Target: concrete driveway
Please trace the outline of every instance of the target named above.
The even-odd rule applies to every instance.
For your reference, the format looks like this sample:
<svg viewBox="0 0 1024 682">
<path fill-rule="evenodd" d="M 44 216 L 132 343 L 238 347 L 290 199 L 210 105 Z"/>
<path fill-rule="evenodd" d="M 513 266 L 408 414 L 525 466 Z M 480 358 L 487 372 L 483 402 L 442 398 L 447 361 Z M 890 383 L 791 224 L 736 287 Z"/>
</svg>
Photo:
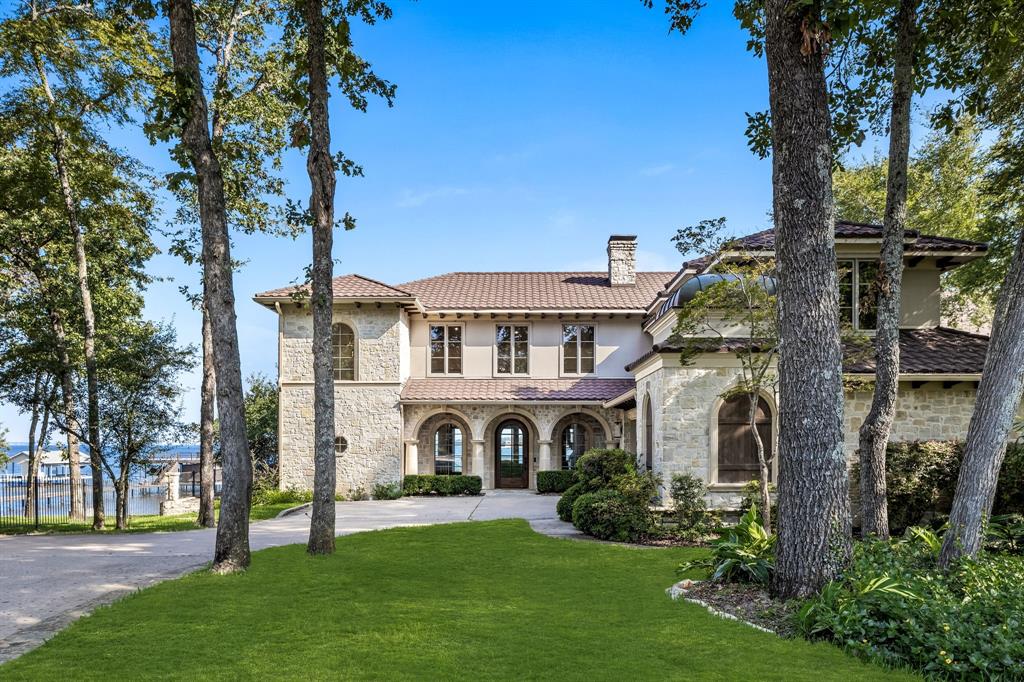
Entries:
<svg viewBox="0 0 1024 682">
<path fill-rule="evenodd" d="M 180 532 L 96 535 L 0 536 L 0 663 L 37 646 L 72 621 L 98 606 L 142 587 L 201 568 L 212 559 L 215 533 L 213 529 Z M 390 501 L 344 502 L 336 505 L 338 535 L 393 527 L 508 518 L 526 518 L 538 532 L 556 536 L 578 535 L 571 525 L 559 521 L 554 511 L 558 497 L 519 491 L 490 491 L 482 497 L 423 498 L 413 497 Z M 309 519 L 307 510 L 285 517 L 252 524 L 249 539 L 253 550 L 307 541 Z"/>
</svg>

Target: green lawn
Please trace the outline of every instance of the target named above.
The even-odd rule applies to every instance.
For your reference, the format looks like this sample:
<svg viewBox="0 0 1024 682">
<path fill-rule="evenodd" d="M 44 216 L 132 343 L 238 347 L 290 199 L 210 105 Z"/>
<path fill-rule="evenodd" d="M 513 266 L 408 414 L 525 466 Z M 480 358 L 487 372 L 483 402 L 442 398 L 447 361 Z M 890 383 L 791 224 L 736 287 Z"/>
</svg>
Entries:
<svg viewBox="0 0 1024 682">
<path fill-rule="evenodd" d="M 0 668 L 0 679 L 78 679 L 348 679 L 767 680 L 865 680 L 914 678 L 863 664 L 830 645 L 784 640 L 711 615 L 698 606 L 669 600 L 663 590 L 673 582 L 675 564 L 703 549 L 644 549 L 555 539 L 535 534 L 524 521 L 500 521 L 386 530 L 339 538 L 336 555 L 310 559 L 299 544 L 256 552 L 251 569 L 242 575 L 218 576 L 202 572 L 146 589 L 73 624 L 40 648 Z"/>
<path fill-rule="evenodd" d="M 193 530 L 200 528 L 196 521 L 196 514 L 186 514 L 165 516 L 155 515 L 132 516 L 129 520 L 129 527 L 121 532 L 115 528 L 113 515 L 107 515 L 106 526 L 102 532 L 136 533 Z M 33 524 L 0 527 L 0 535 L 75 533 L 92 533 L 91 522 L 86 523 L 40 523 L 38 528 Z M 288 502 L 252 506 L 250 512 L 250 521 L 257 521 L 275 518 L 282 511 L 299 505 L 301 502 Z M 219 500 L 215 500 L 216 511 L 219 515 Z"/>
</svg>

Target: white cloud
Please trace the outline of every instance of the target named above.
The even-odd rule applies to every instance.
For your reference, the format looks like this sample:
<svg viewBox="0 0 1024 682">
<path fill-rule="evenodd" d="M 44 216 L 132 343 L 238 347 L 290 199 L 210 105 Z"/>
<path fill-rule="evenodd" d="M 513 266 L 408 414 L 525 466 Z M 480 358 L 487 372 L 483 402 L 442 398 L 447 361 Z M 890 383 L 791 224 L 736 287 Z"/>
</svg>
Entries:
<svg viewBox="0 0 1024 682">
<path fill-rule="evenodd" d="M 667 174 L 675 169 L 675 164 L 671 163 L 664 163 L 647 167 L 640 170 L 640 174 L 649 177 L 653 177 Z"/>
<path fill-rule="evenodd" d="M 471 191 L 467 188 L 454 186 L 442 186 L 418 191 L 405 190 L 397 203 L 398 207 L 407 208 L 419 207 L 434 200 L 466 195 Z"/>
</svg>

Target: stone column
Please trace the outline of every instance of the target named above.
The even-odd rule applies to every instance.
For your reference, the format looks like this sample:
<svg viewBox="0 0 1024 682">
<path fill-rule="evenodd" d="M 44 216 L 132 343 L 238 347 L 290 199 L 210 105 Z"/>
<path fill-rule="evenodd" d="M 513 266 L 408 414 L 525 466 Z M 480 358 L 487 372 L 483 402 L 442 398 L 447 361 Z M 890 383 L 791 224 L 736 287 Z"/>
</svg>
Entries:
<svg viewBox="0 0 1024 682">
<path fill-rule="evenodd" d="M 418 474 L 418 440 L 407 440 L 405 443 L 406 447 L 405 472 L 406 475 L 414 475 Z"/>
<path fill-rule="evenodd" d="M 551 440 L 538 440 L 537 443 L 540 448 L 540 457 L 538 457 L 537 467 L 534 473 L 534 487 L 537 487 L 537 471 L 550 471 L 556 467 L 551 460 Z"/>
<path fill-rule="evenodd" d="M 167 470 L 166 479 L 168 488 L 167 495 L 167 501 L 176 501 L 180 499 L 180 472 L 177 464 L 173 464 L 171 469 Z"/>
<path fill-rule="evenodd" d="M 472 463 L 472 475 L 479 476 L 483 482 L 483 487 L 488 488 L 493 487 L 485 477 L 484 460 L 484 449 L 485 441 L 481 439 L 472 439 L 473 448 Z"/>
</svg>

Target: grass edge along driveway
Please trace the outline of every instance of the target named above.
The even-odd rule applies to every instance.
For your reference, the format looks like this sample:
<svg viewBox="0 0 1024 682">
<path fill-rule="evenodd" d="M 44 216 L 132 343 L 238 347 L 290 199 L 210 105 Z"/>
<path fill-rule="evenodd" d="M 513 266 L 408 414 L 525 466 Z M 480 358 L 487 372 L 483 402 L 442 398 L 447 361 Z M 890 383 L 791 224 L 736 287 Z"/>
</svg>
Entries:
<svg viewBox="0 0 1024 682">
<path fill-rule="evenodd" d="M 779 638 L 711 615 L 696 605 L 668 600 L 663 589 L 674 581 L 674 566 L 701 549 L 646 549 L 555 539 L 535 534 L 524 520 L 512 520 L 391 529 L 340 537 L 334 556 L 309 558 L 300 544 L 255 552 L 251 569 L 240 575 L 220 576 L 199 572 L 145 589 L 78 621 L 39 648 L 0 668 L 0 679 L 60 679 L 73 670 L 75 679 L 228 678 L 257 679 L 508 679 L 867 680 L 915 678 L 862 663 L 833 646 Z"/>
</svg>

